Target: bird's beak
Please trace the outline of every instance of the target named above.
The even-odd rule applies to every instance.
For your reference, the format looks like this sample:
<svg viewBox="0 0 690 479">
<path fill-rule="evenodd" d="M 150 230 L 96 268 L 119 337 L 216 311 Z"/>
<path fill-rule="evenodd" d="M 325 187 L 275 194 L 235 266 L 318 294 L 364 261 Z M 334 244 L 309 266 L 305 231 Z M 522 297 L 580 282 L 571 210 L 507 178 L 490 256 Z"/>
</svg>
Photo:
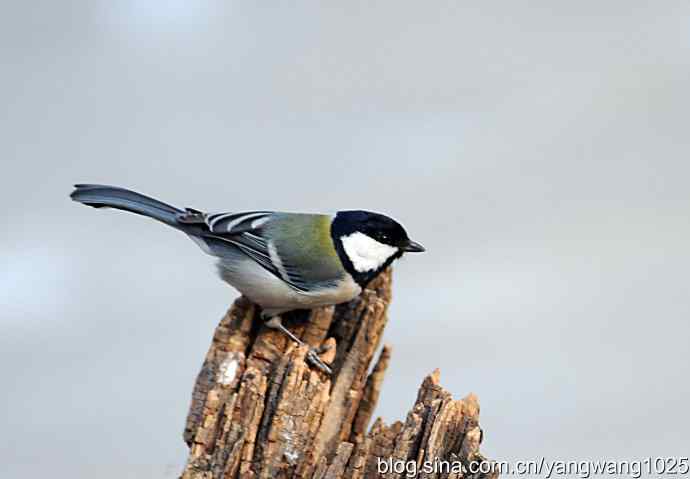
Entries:
<svg viewBox="0 0 690 479">
<path fill-rule="evenodd" d="M 410 240 L 409 240 L 399 248 L 404 252 L 424 252 L 425 248 L 420 244 L 414 241 Z"/>
</svg>

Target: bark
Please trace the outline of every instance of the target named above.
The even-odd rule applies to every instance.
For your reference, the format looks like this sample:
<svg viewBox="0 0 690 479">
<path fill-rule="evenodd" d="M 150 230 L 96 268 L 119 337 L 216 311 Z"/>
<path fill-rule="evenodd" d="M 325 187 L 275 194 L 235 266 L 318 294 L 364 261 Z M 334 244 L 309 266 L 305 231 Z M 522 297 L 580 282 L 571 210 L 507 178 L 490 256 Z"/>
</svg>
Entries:
<svg viewBox="0 0 690 479">
<path fill-rule="evenodd" d="M 419 478 L 496 478 L 494 473 L 476 473 L 479 464 L 491 465 L 478 451 L 482 436 L 478 421 L 479 405 L 474 394 L 457 401 L 439 385 L 438 369 L 423 380 L 414 405 L 404 421 L 386 425 L 378 418 L 367 433 L 367 427 L 373 413 L 391 355 L 391 348 L 384 345 L 371 372 L 370 366 L 381 341 L 391 297 L 391 270 L 382 274 L 356 299 L 346 304 L 285 315 L 284 324 L 311 346 L 333 345 L 320 357 L 332 366 L 334 374 L 330 378 L 305 362 L 306 347 L 298 347 L 277 331 L 266 328 L 258 317 L 258 308 L 245 298 L 239 298 L 221 320 L 196 382 L 183 437 L 190 448 L 188 460 L 182 475 L 183 479 L 258 478 L 288 478 L 331 479 L 342 478 L 407 477 L 399 467 L 417 465 Z M 421 471 L 423 464 L 436 465 L 436 471 Z M 438 460 L 454 461 L 452 470 Z M 390 470 L 393 463 L 398 468 L 396 472 Z"/>
</svg>

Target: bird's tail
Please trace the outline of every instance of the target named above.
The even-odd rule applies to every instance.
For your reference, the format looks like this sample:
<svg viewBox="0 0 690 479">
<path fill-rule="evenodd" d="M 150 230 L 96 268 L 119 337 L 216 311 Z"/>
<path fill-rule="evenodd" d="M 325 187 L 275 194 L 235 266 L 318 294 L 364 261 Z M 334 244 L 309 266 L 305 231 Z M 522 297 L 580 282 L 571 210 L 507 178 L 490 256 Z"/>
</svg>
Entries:
<svg viewBox="0 0 690 479">
<path fill-rule="evenodd" d="M 162 202 L 133 191 L 122 188 L 104 185 L 77 184 L 70 196 L 72 200 L 97 208 L 106 207 L 128 211 L 155 219 L 176 228 L 181 226 L 177 221 L 179 215 L 184 214 L 184 211 Z"/>
</svg>

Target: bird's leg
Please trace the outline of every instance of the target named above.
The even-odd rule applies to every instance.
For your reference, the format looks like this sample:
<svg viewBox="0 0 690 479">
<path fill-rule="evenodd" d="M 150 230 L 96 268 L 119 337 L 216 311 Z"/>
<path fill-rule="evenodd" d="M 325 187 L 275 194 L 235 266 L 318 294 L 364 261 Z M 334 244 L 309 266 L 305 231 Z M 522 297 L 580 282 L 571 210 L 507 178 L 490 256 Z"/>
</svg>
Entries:
<svg viewBox="0 0 690 479">
<path fill-rule="evenodd" d="M 297 337 L 282 324 L 282 320 L 280 316 L 274 316 L 266 320 L 265 324 L 270 328 L 279 330 L 300 346 L 305 345 L 303 341 Z M 319 352 L 323 352 L 318 349 L 310 347 L 306 357 L 308 361 L 322 371 L 329 375 L 333 374 L 331 368 L 322 361 L 318 355 Z"/>
</svg>

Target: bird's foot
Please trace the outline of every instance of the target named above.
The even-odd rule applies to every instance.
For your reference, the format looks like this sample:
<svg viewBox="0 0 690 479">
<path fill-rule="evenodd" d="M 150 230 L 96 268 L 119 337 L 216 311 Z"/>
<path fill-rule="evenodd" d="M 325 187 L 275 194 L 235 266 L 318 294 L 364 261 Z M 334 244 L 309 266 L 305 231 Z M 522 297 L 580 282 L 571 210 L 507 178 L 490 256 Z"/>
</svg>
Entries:
<svg viewBox="0 0 690 479">
<path fill-rule="evenodd" d="M 317 348 L 310 348 L 306 356 L 306 361 L 328 375 L 332 375 L 332 369 L 318 356 L 321 354 L 331 349 L 332 345 L 327 343 Z M 269 328 L 276 329 L 280 331 L 296 343 L 301 346 L 306 344 L 301 339 L 297 337 L 283 325 L 280 316 L 274 316 L 264 322 Z"/>
<path fill-rule="evenodd" d="M 330 345 L 324 349 L 323 345 L 322 347 L 316 348 L 310 348 L 306 355 L 306 360 L 311 364 L 326 374 L 330 376 L 332 375 L 332 371 L 330 367 L 319 357 L 319 354 L 324 352 L 330 348 Z"/>
</svg>

